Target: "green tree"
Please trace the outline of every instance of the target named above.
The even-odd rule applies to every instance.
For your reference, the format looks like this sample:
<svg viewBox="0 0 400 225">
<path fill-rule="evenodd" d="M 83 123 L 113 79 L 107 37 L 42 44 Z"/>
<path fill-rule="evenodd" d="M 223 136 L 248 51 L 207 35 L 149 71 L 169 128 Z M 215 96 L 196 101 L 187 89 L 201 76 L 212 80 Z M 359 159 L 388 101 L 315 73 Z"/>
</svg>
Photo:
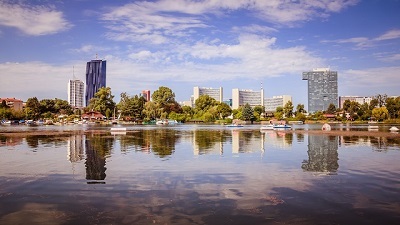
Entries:
<svg viewBox="0 0 400 225">
<path fill-rule="evenodd" d="M 283 114 L 284 112 L 285 117 L 290 118 L 293 116 L 293 107 L 294 109 L 292 102 L 290 101 L 288 101 L 285 105 L 283 109 Z"/>
<path fill-rule="evenodd" d="M 283 107 L 279 107 L 281 106 L 277 107 L 275 112 L 274 114 L 274 118 L 278 119 L 278 120 L 282 119 L 284 114 Z"/>
<path fill-rule="evenodd" d="M 296 106 L 296 110 L 295 115 L 299 114 L 297 113 L 302 113 L 302 114 L 306 113 L 306 111 L 304 105 L 305 104 L 299 104 Z"/>
<path fill-rule="evenodd" d="M 380 107 L 378 108 L 374 108 L 372 111 L 372 116 L 378 120 L 378 121 L 382 121 L 388 118 L 388 109 L 387 111 L 386 107 Z"/>
<path fill-rule="evenodd" d="M 378 107 L 379 103 L 377 99 L 373 99 L 370 101 L 369 108 L 371 111 L 375 108 Z"/>
<path fill-rule="evenodd" d="M 217 110 L 219 114 L 222 118 L 223 119 L 224 119 L 232 114 L 232 110 L 230 106 L 228 104 L 221 102 L 223 103 L 219 103 L 217 107 Z"/>
<path fill-rule="evenodd" d="M 253 121 L 254 119 L 253 110 L 249 104 L 247 102 L 242 109 L 242 119 L 246 121 Z"/>
<path fill-rule="evenodd" d="M 33 119 L 35 120 L 39 118 L 40 116 L 40 104 L 37 98 L 35 97 L 31 98 L 28 98 L 27 103 L 26 101 L 25 111 L 26 117 L 29 119 Z"/>
<path fill-rule="evenodd" d="M 159 107 L 163 109 L 163 113 L 169 114 L 169 113 L 173 111 L 178 112 L 182 112 L 181 109 L 180 105 L 176 102 L 174 93 L 171 89 L 167 87 L 161 86 L 158 90 L 154 91 L 152 95 L 152 99 L 156 104 Z"/>
<path fill-rule="evenodd" d="M 326 113 L 331 114 L 335 114 L 336 112 L 336 107 L 332 102 L 330 105 L 329 103 L 328 109 L 327 107 Z"/>
<path fill-rule="evenodd" d="M 94 94 L 96 95 L 90 100 L 90 104 L 88 106 L 89 109 L 96 111 L 98 111 L 104 115 L 106 115 L 107 108 L 111 111 L 113 111 L 116 106 L 116 104 L 113 100 L 114 97 L 111 92 L 111 88 L 109 87 L 103 87 L 98 90 L 98 92 Z"/>
<path fill-rule="evenodd" d="M 217 105 L 217 101 L 213 98 L 208 95 L 201 95 L 197 100 L 196 98 L 195 105 L 195 110 L 200 111 L 206 111 L 210 108 L 216 105 Z"/>
<path fill-rule="evenodd" d="M 158 106 L 155 102 L 149 101 L 144 104 L 143 115 L 145 116 L 145 120 L 148 121 L 154 120 L 160 118 L 161 118 L 161 114 L 163 113 L 163 109 Z"/>
<path fill-rule="evenodd" d="M 398 118 L 400 109 L 400 97 L 396 97 L 398 98 L 387 98 L 385 104 L 388 111 L 389 119 L 393 119 Z"/>
<path fill-rule="evenodd" d="M 9 107 L 6 102 L 5 100 L 2 100 L 0 107 L 1 108 L 5 108 L 3 109 L 9 108 Z"/>
</svg>

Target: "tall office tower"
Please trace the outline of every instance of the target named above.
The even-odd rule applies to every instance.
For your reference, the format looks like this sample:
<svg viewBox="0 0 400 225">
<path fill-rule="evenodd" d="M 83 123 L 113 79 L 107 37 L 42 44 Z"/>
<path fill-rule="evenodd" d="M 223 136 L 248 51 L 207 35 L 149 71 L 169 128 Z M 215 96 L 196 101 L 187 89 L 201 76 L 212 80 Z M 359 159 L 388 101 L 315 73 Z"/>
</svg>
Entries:
<svg viewBox="0 0 400 225">
<path fill-rule="evenodd" d="M 261 91 L 246 90 L 232 89 L 232 109 L 237 109 L 241 106 L 243 106 L 248 103 L 251 107 L 260 106 L 264 106 L 264 91 L 262 88 Z"/>
<path fill-rule="evenodd" d="M 86 106 L 90 104 L 90 99 L 94 97 L 95 93 L 102 87 L 106 87 L 106 61 L 104 60 L 99 60 L 95 59 L 97 60 L 92 60 L 89 62 L 87 62 L 86 73 L 86 93 L 85 98 L 86 102 Z"/>
<path fill-rule="evenodd" d="M 330 104 L 334 104 L 337 109 L 338 107 L 338 86 L 337 79 L 338 81 L 337 71 L 332 71 L 328 68 L 318 68 L 308 72 L 303 72 L 302 77 L 303 75 L 303 80 L 308 80 L 308 111 L 310 112 L 323 111 L 327 110 Z"/>
<path fill-rule="evenodd" d="M 84 83 L 80 80 L 75 79 L 73 80 L 69 80 L 68 85 L 68 101 L 70 105 L 74 108 L 83 108 L 84 106 Z"/>
<path fill-rule="evenodd" d="M 142 92 L 142 96 L 147 100 L 145 101 L 149 102 L 151 98 L 150 91 L 151 90 L 143 90 Z"/>
<path fill-rule="evenodd" d="M 216 101 L 221 102 L 223 101 L 223 89 L 222 87 L 216 88 L 214 88 L 198 87 L 197 86 L 193 88 L 193 92 L 194 102 L 201 96 L 203 95 L 207 95 L 215 99 Z"/>
</svg>

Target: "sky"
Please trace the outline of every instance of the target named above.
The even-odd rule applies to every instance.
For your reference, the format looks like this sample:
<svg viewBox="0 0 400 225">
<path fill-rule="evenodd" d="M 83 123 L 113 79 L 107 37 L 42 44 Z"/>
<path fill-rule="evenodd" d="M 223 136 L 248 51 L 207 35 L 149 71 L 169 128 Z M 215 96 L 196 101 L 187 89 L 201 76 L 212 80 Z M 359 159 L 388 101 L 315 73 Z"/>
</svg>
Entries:
<svg viewBox="0 0 400 225">
<path fill-rule="evenodd" d="M 318 68 L 328 68 L 338 72 L 338 96 L 374 96 L 378 94 L 400 96 L 400 0 L 197 0 L 109 1 L 87 0 L 0 0 L 0 97 L 14 97 L 24 101 L 33 96 L 40 100 L 58 98 L 67 100 L 67 84 L 69 79 L 80 79 L 85 82 L 86 62 L 97 58 L 107 60 L 107 83 L 118 103 L 122 92 L 133 96 L 146 89 L 153 91 L 162 86 L 171 88 L 179 102 L 189 100 L 195 86 L 216 88 L 223 87 L 225 100 L 231 98 L 233 88 L 259 90 L 262 86 L 266 97 L 291 94 L 294 105 L 303 104 L 307 107 L 307 81 L 302 81 L 302 72 Z"/>
</svg>

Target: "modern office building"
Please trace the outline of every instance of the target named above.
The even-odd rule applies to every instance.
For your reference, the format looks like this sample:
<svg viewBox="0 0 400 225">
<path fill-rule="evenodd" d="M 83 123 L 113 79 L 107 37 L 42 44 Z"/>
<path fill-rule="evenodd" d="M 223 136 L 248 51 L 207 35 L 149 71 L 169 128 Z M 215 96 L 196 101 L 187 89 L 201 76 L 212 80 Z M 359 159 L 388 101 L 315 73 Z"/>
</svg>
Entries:
<svg viewBox="0 0 400 225">
<path fill-rule="evenodd" d="M 332 71 L 328 68 L 319 68 L 308 72 L 303 72 L 302 76 L 304 80 L 308 80 L 308 112 L 324 111 L 327 110 L 330 104 L 334 104 L 338 109 L 338 76 L 337 71 Z"/>
<path fill-rule="evenodd" d="M 265 98 L 264 101 L 265 112 L 268 113 L 272 113 L 276 112 L 276 108 L 278 107 L 282 107 L 283 108 L 286 104 L 287 102 L 292 101 L 292 97 L 289 95 L 283 95 L 279 96 L 274 96 L 271 98 Z"/>
<path fill-rule="evenodd" d="M 86 102 L 86 106 L 90 104 L 90 99 L 94 97 L 95 93 L 102 87 L 106 87 L 106 62 L 105 60 L 101 60 L 95 59 L 97 60 L 92 60 L 89 62 L 87 62 L 86 71 L 86 93 L 85 98 Z"/>
<path fill-rule="evenodd" d="M 241 106 L 243 106 L 248 103 L 251 107 L 259 106 L 263 106 L 264 104 L 264 91 L 262 88 L 261 91 L 246 90 L 232 89 L 232 109 L 237 109 Z"/>
<path fill-rule="evenodd" d="M 198 87 L 197 86 L 193 88 L 193 92 L 194 102 L 201 96 L 203 95 L 207 95 L 213 98 L 219 102 L 222 102 L 223 100 L 223 89 L 222 87 L 216 88 L 214 88 Z"/>
<path fill-rule="evenodd" d="M 143 90 L 142 93 L 142 95 L 146 100 L 148 103 L 151 99 L 150 90 Z"/>
<path fill-rule="evenodd" d="M 362 105 L 365 103 L 370 104 L 370 103 L 373 98 L 374 97 L 368 97 L 352 96 L 339 96 L 339 106 L 342 110 L 344 102 L 347 100 L 356 102 Z"/>
<path fill-rule="evenodd" d="M 68 85 L 68 103 L 74 108 L 83 108 L 84 106 L 84 82 L 83 82 L 80 80 L 75 79 L 73 80 L 69 80 Z"/>
</svg>

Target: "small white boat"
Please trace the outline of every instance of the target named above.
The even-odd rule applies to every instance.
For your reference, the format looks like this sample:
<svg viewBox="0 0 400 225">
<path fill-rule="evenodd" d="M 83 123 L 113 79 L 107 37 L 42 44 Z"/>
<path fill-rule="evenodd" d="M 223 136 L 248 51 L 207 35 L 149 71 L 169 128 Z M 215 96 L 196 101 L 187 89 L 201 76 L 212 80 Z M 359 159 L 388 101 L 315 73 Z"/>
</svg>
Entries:
<svg viewBox="0 0 400 225">
<path fill-rule="evenodd" d="M 229 127 L 243 127 L 243 125 L 239 124 L 232 124 L 228 125 L 225 126 Z"/>
<path fill-rule="evenodd" d="M 278 125 L 273 125 L 273 128 L 276 129 L 289 129 L 292 127 L 286 124 L 276 124 Z"/>
<path fill-rule="evenodd" d="M 389 129 L 391 132 L 395 132 L 399 131 L 399 128 L 398 128 L 394 126 Z"/>
<path fill-rule="evenodd" d="M 274 129 L 274 125 L 272 124 L 267 124 L 269 125 L 264 125 L 260 127 L 260 129 L 261 131 L 266 130 L 273 130 Z"/>
<path fill-rule="evenodd" d="M 368 128 L 368 130 L 378 130 L 379 128 L 379 126 L 373 125 L 369 125 Z"/>
</svg>

